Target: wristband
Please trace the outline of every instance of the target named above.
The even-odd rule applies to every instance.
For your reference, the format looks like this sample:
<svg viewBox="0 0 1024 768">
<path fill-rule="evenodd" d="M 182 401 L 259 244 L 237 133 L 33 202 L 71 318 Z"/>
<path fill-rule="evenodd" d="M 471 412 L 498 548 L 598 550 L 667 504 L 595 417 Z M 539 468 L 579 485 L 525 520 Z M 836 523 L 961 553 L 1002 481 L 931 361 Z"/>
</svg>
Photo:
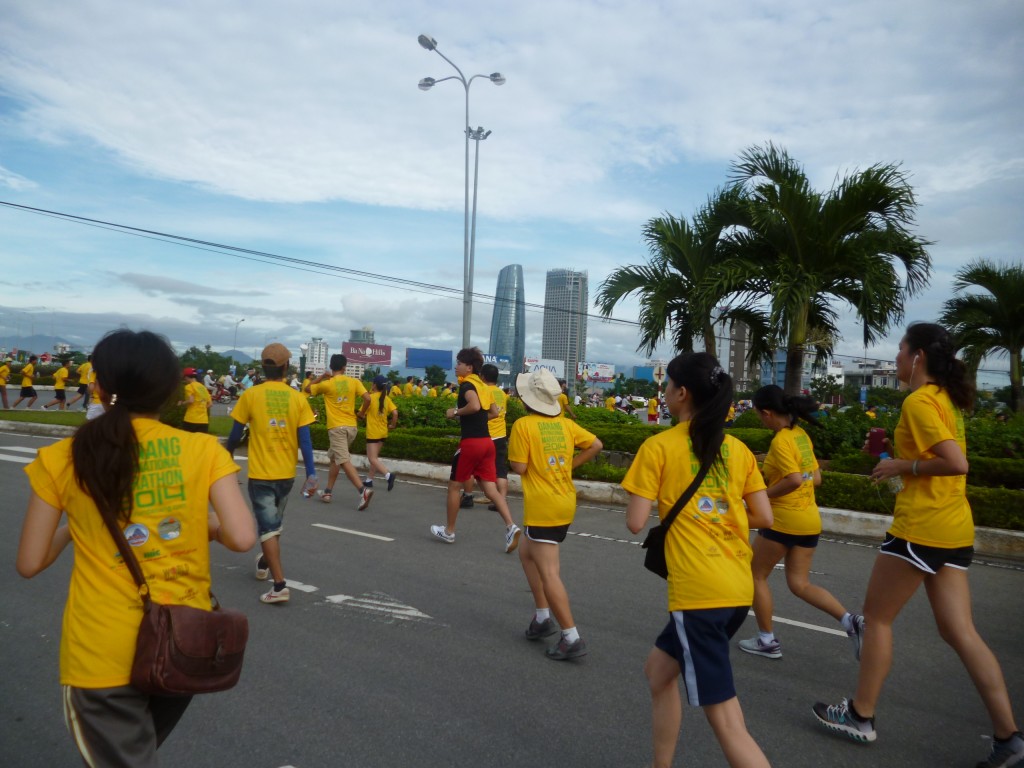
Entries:
<svg viewBox="0 0 1024 768">
<path fill-rule="evenodd" d="M 919 459 L 915 459 L 912 464 L 911 472 L 913 476 L 918 476 L 918 471 Z"/>
</svg>

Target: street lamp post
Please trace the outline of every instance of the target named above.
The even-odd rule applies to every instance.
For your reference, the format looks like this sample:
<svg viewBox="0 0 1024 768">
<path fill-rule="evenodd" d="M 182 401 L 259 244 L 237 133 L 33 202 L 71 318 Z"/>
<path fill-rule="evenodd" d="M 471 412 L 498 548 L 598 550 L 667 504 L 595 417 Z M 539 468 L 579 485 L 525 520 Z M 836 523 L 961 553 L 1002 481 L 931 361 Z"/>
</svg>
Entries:
<svg viewBox="0 0 1024 768">
<path fill-rule="evenodd" d="M 305 377 L 306 355 L 310 345 L 302 342 L 299 346 L 300 353 L 299 362 L 299 377 L 300 385 L 304 383 Z"/>
<path fill-rule="evenodd" d="M 491 132 L 479 128 L 474 131 L 469 127 L 469 91 L 472 81 L 478 78 L 486 78 L 496 85 L 501 85 L 506 82 L 505 77 L 497 71 L 489 75 L 477 74 L 467 79 L 458 67 L 438 50 L 436 40 L 429 36 L 420 34 L 418 38 L 419 43 L 424 49 L 438 53 L 459 75 L 437 79 L 426 77 L 420 80 L 418 86 L 420 90 L 427 91 L 438 83 L 448 80 L 457 80 L 463 85 L 465 93 L 465 190 L 464 213 L 464 280 L 463 303 L 463 333 L 462 344 L 464 348 L 470 346 L 473 278 L 473 261 L 475 253 L 475 224 L 477 177 L 479 150 L 479 141 L 487 138 Z M 470 221 L 469 162 L 469 139 L 476 141 L 476 167 L 474 171 L 473 210 L 472 230 Z"/>
<path fill-rule="evenodd" d="M 237 337 L 238 327 L 241 323 L 245 321 L 245 318 L 241 318 L 236 322 L 235 327 L 232 351 L 233 355 L 237 348 Z"/>
</svg>

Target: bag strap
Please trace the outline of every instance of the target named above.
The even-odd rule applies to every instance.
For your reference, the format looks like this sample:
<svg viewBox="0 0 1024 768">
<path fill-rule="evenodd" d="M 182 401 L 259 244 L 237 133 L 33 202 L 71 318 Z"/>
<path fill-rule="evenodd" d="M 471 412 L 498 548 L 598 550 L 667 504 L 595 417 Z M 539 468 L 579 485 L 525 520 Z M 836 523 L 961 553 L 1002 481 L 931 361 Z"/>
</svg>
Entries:
<svg viewBox="0 0 1024 768">
<path fill-rule="evenodd" d="M 138 588 L 139 594 L 144 604 L 144 609 L 148 609 L 150 602 L 149 588 L 136 557 L 132 551 L 122 531 L 118 527 L 104 516 L 104 522 L 114 541 Z"/>
<path fill-rule="evenodd" d="M 660 524 L 667 531 L 684 506 L 687 504 L 707 475 L 715 460 L 713 459 L 705 465 L 701 466 L 697 474 Z M 714 454 L 716 459 L 721 449 L 721 442 Z"/>
</svg>

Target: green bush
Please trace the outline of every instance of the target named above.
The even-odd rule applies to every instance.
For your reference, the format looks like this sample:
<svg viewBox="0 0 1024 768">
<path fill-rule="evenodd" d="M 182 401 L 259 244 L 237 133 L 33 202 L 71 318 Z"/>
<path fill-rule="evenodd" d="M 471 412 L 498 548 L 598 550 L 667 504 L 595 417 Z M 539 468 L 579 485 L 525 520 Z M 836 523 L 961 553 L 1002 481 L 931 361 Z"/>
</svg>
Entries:
<svg viewBox="0 0 1024 768">
<path fill-rule="evenodd" d="M 891 515 L 894 510 L 895 498 L 885 484 L 876 485 L 866 476 L 827 471 L 822 473 L 822 483 L 815 491 L 816 502 L 821 506 Z"/>
<path fill-rule="evenodd" d="M 971 507 L 976 525 L 1011 530 L 1024 530 L 1024 491 L 995 488 L 983 488 L 967 486 L 967 497 Z"/>
<path fill-rule="evenodd" d="M 657 433 L 666 430 L 663 426 L 634 423 L 633 425 L 621 426 L 607 425 L 597 425 L 592 429 L 584 424 L 584 428 L 590 429 L 601 441 L 605 450 L 635 454 L 646 439 Z"/>
<path fill-rule="evenodd" d="M 735 418 L 730 426 L 733 428 L 742 428 L 746 429 L 753 428 L 763 428 L 763 424 L 754 409 L 749 409 Z"/>
<path fill-rule="evenodd" d="M 625 467 L 613 466 L 604 457 L 600 455 L 593 460 L 585 463 L 573 470 L 573 477 L 577 479 L 620 484 L 624 478 L 627 471 Z"/>
<path fill-rule="evenodd" d="M 878 458 L 870 454 L 862 452 L 851 452 L 835 455 L 829 460 L 829 471 L 833 472 L 863 475 L 869 475 L 878 462 Z"/>
<path fill-rule="evenodd" d="M 1024 414 L 1019 414 L 1005 423 L 997 421 L 993 415 L 986 414 L 967 418 L 965 424 L 969 458 L 973 461 L 975 457 L 1024 459 Z"/>
<path fill-rule="evenodd" d="M 994 488 L 1024 489 L 1024 459 L 1012 459 L 990 458 L 971 455 L 969 461 L 968 484 L 972 486 Z"/>
<path fill-rule="evenodd" d="M 774 435 L 771 429 L 763 428 L 730 428 L 726 430 L 726 434 L 731 435 L 745 444 L 753 453 L 767 453 L 772 439 Z"/>
</svg>

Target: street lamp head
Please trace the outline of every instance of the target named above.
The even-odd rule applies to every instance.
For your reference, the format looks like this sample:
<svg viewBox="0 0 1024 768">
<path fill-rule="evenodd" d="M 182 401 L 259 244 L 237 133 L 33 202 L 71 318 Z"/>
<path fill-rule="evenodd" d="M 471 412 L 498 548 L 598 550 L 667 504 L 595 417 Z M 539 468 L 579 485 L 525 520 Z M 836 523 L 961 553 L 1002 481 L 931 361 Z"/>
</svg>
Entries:
<svg viewBox="0 0 1024 768">
<path fill-rule="evenodd" d="M 435 84 L 435 79 L 430 77 L 425 77 L 418 82 L 418 88 L 422 91 L 427 91 L 431 89 Z"/>
<path fill-rule="evenodd" d="M 299 346 L 300 351 L 304 356 L 307 351 L 308 351 L 309 347 L 309 345 L 305 343 L 301 343 Z"/>
<path fill-rule="evenodd" d="M 506 78 L 500 72 L 495 72 L 488 76 L 491 82 L 498 86 L 505 84 Z"/>
<path fill-rule="evenodd" d="M 433 38 L 424 34 L 418 35 L 418 43 L 425 49 L 429 51 L 437 50 L 437 41 Z"/>
</svg>

